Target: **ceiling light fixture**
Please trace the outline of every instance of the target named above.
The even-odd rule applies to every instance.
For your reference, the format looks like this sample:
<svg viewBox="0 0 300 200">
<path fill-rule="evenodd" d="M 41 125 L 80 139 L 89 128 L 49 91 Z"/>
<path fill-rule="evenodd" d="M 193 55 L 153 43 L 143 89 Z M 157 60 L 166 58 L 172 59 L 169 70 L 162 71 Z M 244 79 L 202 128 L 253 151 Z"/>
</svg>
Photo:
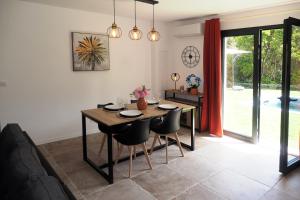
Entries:
<svg viewBox="0 0 300 200">
<path fill-rule="evenodd" d="M 133 40 L 140 40 L 142 37 L 142 31 L 138 29 L 138 27 L 136 25 L 136 0 L 135 1 L 135 25 L 131 31 L 129 33 L 129 38 Z"/>
<path fill-rule="evenodd" d="M 155 30 L 154 19 L 154 5 L 155 5 L 153 2 L 153 26 L 151 31 L 149 32 L 147 36 L 150 41 L 155 42 L 153 41 L 158 41 L 160 39 L 160 35 L 158 31 Z"/>
<path fill-rule="evenodd" d="M 120 38 L 122 34 L 122 31 L 120 27 L 119 28 L 115 22 L 115 0 L 113 0 L 114 16 L 114 21 L 112 25 L 112 26 L 107 29 L 107 34 L 108 34 L 110 38 Z"/>
</svg>

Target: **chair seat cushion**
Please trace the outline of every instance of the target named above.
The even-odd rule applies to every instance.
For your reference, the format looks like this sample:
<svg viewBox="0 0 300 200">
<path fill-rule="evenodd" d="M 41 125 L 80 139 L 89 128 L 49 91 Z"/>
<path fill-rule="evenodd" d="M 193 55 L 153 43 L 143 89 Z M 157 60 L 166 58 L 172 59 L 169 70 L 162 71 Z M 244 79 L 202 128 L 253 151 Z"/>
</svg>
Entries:
<svg viewBox="0 0 300 200">
<path fill-rule="evenodd" d="M 61 185 L 57 179 L 51 176 L 41 176 L 33 179 L 29 179 L 22 187 L 18 192 L 9 196 L 9 200 L 20 200 L 18 199 L 27 200 L 67 200 L 69 199 L 67 195 L 65 193 Z"/>
<path fill-rule="evenodd" d="M 19 148 L 14 149 L 4 167 L 6 172 L 2 181 L 2 193 L 7 195 L 15 193 L 19 188 L 20 186 L 30 179 L 33 179 L 37 177 L 47 175 L 46 171 L 42 166 L 38 157 L 36 151 L 32 145 L 23 144 L 17 147 Z"/>
</svg>

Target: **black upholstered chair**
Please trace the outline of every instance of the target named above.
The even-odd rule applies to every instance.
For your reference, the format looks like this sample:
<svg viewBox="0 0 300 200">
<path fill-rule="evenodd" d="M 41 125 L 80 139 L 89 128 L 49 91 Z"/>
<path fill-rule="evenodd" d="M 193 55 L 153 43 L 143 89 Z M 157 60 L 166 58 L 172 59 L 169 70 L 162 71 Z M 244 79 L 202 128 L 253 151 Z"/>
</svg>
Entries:
<svg viewBox="0 0 300 200">
<path fill-rule="evenodd" d="M 118 125 L 110 127 L 102 123 L 98 123 L 98 128 L 103 134 L 104 132 L 100 145 L 99 154 L 101 154 L 106 140 L 107 139 L 107 135 L 105 134 L 114 134 L 121 133 L 130 125 Z M 108 103 L 106 104 L 99 104 L 98 103 L 97 108 L 102 108 L 106 106 L 107 105 L 113 105 L 113 103 Z"/>
<path fill-rule="evenodd" d="M 125 131 L 121 134 L 114 135 L 114 137 L 121 145 L 119 149 L 115 163 L 117 163 L 120 156 L 122 152 L 123 148 L 124 145 L 129 147 L 128 148 L 130 156 L 129 169 L 129 177 L 131 177 L 132 166 L 132 162 L 133 150 L 136 145 L 140 145 L 141 146 L 143 150 L 150 169 L 152 169 L 152 167 L 150 159 L 147 152 L 146 146 L 145 144 L 149 137 L 150 131 L 150 119 L 146 119 L 142 120 L 137 120 L 132 123 L 127 129 L 126 131 Z"/>
<path fill-rule="evenodd" d="M 151 123 L 150 129 L 154 132 L 155 132 L 155 136 L 152 144 L 150 154 L 152 154 L 156 141 L 161 137 L 159 136 L 163 136 L 165 137 L 166 145 L 166 163 L 168 163 L 168 136 L 170 135 L 174 135 L 180 150 L 182 156 L 184 157 L 184 155 L 179 138 L 177 132 L 180 128 L 180 118 L 182 110 L 182 109 L 177 108 L 168 112 L 166 116 L 162 119 L 157 118 L 152 120 Z"/>
</svg>

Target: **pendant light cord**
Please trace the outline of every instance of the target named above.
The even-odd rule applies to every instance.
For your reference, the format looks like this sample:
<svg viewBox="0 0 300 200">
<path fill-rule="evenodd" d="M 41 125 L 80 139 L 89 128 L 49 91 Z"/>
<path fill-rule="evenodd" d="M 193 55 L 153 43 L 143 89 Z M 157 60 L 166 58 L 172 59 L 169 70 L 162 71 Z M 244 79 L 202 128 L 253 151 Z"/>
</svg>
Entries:
<svg viewBox="0 0 300 200">
<path fill-rule="evenodd" d="M 136 0 L 135 1 L 135 28 L 136 26 Z"/>
<path fill-rule="evenodd" d="M 154 28 L 154 3 L 153 5 L 153 30 Z"/>
<path fill-rule="evenodd" d="M 114 25 L 115 23 L 115 0 L 113 0 L 113 4 L 114 12 Z"/>
</svg>

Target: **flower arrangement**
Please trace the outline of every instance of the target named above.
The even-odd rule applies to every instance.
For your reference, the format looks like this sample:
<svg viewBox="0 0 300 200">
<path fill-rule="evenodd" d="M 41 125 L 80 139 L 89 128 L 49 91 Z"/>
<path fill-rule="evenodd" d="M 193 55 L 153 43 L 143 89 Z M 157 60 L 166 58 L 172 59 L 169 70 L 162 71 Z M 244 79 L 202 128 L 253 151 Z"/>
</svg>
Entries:
<svg viewBox="0 0 300 200">
<path fill-rule="evenodd" d="M 144 98 L 150 94 L 150 89 L 146 89 L 145 85 L 144 85 L 141 87 L 136 88 L 133 92 L 133 96 L 134 95 L 136 99 Z"/>
<path fill-rule="evenodd" d="M 199 77 L 194 74 L 191 74 L 187 76 L 186 81 L 190 89 L 191 88 L 198 88 L 200 86 L 201 82 L 201 81 L 200 77 Z"/>
</svg>

